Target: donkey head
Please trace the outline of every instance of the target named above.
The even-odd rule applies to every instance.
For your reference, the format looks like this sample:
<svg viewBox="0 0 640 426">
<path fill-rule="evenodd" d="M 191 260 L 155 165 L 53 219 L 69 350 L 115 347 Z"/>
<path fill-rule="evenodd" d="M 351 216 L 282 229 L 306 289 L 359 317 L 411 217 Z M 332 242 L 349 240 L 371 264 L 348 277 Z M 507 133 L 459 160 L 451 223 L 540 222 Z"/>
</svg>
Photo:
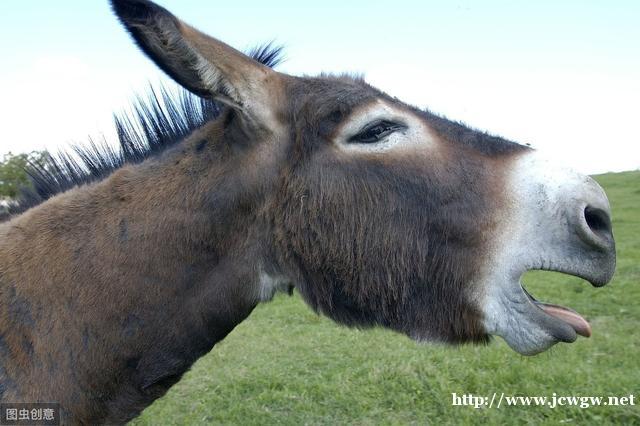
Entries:
<svg viewBox="0 0 640 426">
<path fill-rule="evenodd" d="M 246 169 L 238 171 L 238 184 L 244 194 L 254 194 L 261 202 L 250 205 L 265 226 L 256 238 L 266 255 L 256 260 L 255 298 L 264 300 L 281 285 L 296 285 L 305 300 L 315 309 L 342 323 L 359 326 L 383 325 L 417 339 L 453 342 L 486 341 L 489 335 L 501 335 L 516 352 L 535 354 L 559 341 L 572 342 L 577 334 L 590 335 L 589 325 L 578 313 L 563 307 L 538 302 L 521 287 L 520 276 L 529 269 L 552 270 L 579 276 L 598 286 L 607 283 L 614 273 L 615 255 L 608 201 L 602 189 L 590 178 L 551 165 L 527 147 L 483 133 L 407 105 L 366 84 L 362 79 L 343 76 L 295 77 L 275 71 L 187 25 L 162 8 L 146 0 L 112 0 L 114 10 L 143 51 L 174 80 L 198 96 L 215 99 L 228 107 L 217 143 L 227 145 L 228 151 L 245 158 Z"/>
</svg>

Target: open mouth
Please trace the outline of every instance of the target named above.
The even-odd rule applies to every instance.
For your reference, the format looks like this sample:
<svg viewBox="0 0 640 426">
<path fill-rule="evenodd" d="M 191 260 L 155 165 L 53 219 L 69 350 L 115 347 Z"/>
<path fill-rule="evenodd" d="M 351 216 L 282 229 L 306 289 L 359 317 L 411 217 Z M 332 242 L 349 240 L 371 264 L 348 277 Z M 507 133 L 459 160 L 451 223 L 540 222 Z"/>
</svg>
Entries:
<svg viewBox="0 0 640 426">
<path fill-rule="evenodd" d="M 590 337 L 592 332 L 591 327 L 587 320 L 577 312 L 575 310 L 559 305 L 542 302 L 539 301 L 530 294 L 521 284 L 522 289 L 532 303 L 546 314 L 563 322 L 571 326 L 579 336 Z"/>
<path fill-rule="evenodd" d="M 484 315 L 484 322 L 486 333 L 501 336 L 513 350 L 524 355 L 534 355 L 547 349 L 558 342 L 573 343 L 579 336 L 590 337 L 592 332 L 590 324 L 584 317 L 574 310 L 557 304 L 540 302 L 523 287 L 521 278 L 525 271 L 533 269 L 557 272 L 584 279 L 596 286 L 602 285 L 610 279 L 610 272 L 600 273 L 591 273 L 596 269 L 588 265 L 581 270 L 574 266 L 561 265 L 555 264 L 551 267 L 528 268 L 524 271 L 520 270 L 509 277 L 495 279 L 494 283 L 503 283 L 492 286 L 493 290 L 485 300 Z M 567 262 L 568 265 L 573 265 L 575 262 Z"/>
<path fill-rule="evenodd" d="M 557 258 L 563 259 L 563 263 L 547 261 L 532 267 L 519 268 L 510 273 L 495 276 L 490 282 L 494 283 L 487 297 L 483 310 L 486 333 L 501 336 L 513 350 L 524 355 L 534 355 L 547 349 L 558 342 L 573 343 L 579 336 L 590 337 L 592 332 L 589 322 L 575 310 L 557 304 L 540 302 L 522 286 L 522 277 L 525 272 L 531 270 L 539 270 L 559 273 L 583 279 L 598 288 L 610 281 L 615 267 L 615 256 L 613 249 L 609 252 L 595 255 L 585 261 L 583 257 L 572 258 L 558 254 Z"/>
</svg>

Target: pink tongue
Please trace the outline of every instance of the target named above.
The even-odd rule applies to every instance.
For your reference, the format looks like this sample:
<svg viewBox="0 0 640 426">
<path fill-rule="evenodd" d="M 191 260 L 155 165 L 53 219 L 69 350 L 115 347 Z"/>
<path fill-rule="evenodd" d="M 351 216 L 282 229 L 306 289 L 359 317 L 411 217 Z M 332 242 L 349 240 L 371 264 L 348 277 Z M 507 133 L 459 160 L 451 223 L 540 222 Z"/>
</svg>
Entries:
<svg viewBox="0 0 640 426">
<path fill-rule="evenodd" d="M 568 308 L 562 306 L 537 302 L 536 303 L 544 312 L 569 324 L 573 327 L 576 333 L 585 337 L 590 337 L 591 333 L 591 328 L 586 319 L 576 312 Z"/>
</svg>

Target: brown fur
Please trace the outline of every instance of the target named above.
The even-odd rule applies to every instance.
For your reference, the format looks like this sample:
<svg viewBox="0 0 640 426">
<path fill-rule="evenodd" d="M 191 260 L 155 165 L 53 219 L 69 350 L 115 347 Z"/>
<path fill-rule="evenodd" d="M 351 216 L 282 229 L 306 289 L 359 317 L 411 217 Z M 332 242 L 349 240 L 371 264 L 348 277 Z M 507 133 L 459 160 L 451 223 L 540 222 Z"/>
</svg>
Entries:
<svg viewBox="0 0 640 426">
<path fill-rule="evenodd" d="M 471 286 L 496 223 L 491 213 L 501 206 L 501 174 L 505 163 L 526 148 L 476 132 L 400 103 L 357 79 L 343 77 L 295 78 L 260 69 L 240 91 L 245 96 L 258 90 L 258 99 L 219 94 L 232 108 L 175 147 L 138 165 L 124 167 L 103 181 L 66 192 L 0 225 L 0 396 L 3 401 L 57 401 L 63 406 L 65 423 L 123 422 L 133 417 L 176 382 L 192 363 L 248 316 L 261 298 L 259 275 L 264 271 L 286 275 L 312 307 L 341 323 L 358 326 L 382 325 L 418 338 L 451 342 L 486 341 Z M 331 142 L 338 128 L 358 107 L 379 98 L 418 118 L 437 135 L 438 155 L 434 158 L 428 150 L 385 155 L 346 156 Z M 234 84 L 253 73 L 253 65 L 232 49 L 188 30 L 183 34 L 201 49 L 207 58 L 222 58 L 224 77 Z"/>
</svg>

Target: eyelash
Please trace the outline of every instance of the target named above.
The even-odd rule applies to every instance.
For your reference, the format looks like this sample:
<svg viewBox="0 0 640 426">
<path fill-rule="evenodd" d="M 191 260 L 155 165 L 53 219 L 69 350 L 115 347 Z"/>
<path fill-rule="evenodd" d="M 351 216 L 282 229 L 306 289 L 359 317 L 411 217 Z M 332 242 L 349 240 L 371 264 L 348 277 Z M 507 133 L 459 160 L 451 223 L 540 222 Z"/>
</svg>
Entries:
<svg viewBox="0 0 640 426">
<path fill-rule="evenodd" d="M 376 143 L 383 139 L 387 136 L 399 130 L 406 128 L 404 125 L 394 122 L 386 120 L 381 120 L 370 124 L 357 134 L 347 140 L 351 143 Z"/>
</svg>

